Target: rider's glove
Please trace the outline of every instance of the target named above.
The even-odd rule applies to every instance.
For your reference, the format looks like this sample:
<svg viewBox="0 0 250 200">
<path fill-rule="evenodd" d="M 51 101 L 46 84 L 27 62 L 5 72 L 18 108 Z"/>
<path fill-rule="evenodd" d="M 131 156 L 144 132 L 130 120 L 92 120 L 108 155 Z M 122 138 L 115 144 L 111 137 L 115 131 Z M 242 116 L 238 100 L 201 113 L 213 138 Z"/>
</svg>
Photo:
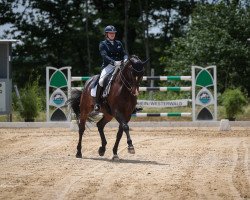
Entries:
<svg viewBox="0 0 250 200">
<path fill-rule="evenodd" d="M 121 65 L 121 61 L 115 61 L 114 64 L 115 67 L 119 67 Z"/>
<path fill-rule="evenodd" d="M 123 60 L 123 63 L 126 63 L 128 59 L 127 58 Z"/>
</svg>

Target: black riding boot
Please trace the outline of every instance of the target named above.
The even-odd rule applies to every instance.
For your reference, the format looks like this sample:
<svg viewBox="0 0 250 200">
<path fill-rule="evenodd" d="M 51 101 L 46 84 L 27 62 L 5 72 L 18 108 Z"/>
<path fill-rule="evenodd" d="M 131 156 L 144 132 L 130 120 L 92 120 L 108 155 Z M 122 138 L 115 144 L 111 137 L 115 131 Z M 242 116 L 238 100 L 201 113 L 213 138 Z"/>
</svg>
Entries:
<svg viewBox="0 0 250 200">
<path fill-rule="evenodd" d="M 101 97 L 102 88 L 99 84 L 98 82 L 97 87 L 96 93 L 95 104 L 94 109 L 95 111 L 99 111 L 101 107 L 100 104 L 100 97 L 101 99 L 100 95 Z"/>
</svg>

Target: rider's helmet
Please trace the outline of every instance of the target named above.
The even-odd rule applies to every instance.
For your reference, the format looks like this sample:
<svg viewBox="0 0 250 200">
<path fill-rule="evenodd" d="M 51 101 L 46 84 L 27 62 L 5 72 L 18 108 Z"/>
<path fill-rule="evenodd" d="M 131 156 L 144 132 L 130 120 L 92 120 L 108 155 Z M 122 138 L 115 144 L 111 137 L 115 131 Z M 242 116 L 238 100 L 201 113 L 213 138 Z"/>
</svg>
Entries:
<svg viewBox="0 0 250 200">
<path fill-rule="evenodd" d="M 115 27 L 113 25 L 110 25 L 106 26 L 104 30 L 105 34 L 109 32 L 115 32 L 116 33 L 117 32 Z"/>
</svg>

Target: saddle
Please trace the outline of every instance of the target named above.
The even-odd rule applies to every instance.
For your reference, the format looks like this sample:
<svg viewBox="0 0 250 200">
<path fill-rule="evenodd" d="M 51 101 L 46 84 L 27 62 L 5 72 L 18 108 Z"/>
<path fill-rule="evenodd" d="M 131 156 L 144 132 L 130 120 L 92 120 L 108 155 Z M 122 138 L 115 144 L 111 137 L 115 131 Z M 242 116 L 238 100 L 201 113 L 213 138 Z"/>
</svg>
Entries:
<svg viewBox="0 0 250 200">
<path fill-rule="evenodd" d="M 118 68 L 115 68 L 112 72 L 105 77 L 103 85 L 103 91 L 101 95 L 102 98 L 106 98 L 108 95 L 109 94 L 112 82 L 114 79 L 116 75 L 116 73 L 118 70 Z M 100 75 L 98 75 L 96 79 L 94 81 L 92 89 L 96 88 L 97 85 L 99 81 Z M 91 95 L 94 96 L 96 95 Z"/>
</svg>

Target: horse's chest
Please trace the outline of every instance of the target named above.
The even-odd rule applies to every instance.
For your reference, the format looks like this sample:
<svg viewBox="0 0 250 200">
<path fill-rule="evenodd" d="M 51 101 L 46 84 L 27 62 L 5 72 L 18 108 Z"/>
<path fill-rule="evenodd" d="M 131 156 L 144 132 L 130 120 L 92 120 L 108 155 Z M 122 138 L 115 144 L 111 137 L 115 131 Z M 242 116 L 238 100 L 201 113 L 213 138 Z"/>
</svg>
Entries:
<svg viewBox="0 0 250 200">
<path fill-rule="evenodd" d="M 118 104 L 125 107 L 126 106 L 130 105 L 132 106 L 136 105 L 137 99 L 135 96 L 131 95 L 129 91 L 123 87 L 122 87 L 119 85 L 114 84 L 110 94 L 109 96 L 111 101 L 114 103 L 112 104 Z"/>
</svg>

